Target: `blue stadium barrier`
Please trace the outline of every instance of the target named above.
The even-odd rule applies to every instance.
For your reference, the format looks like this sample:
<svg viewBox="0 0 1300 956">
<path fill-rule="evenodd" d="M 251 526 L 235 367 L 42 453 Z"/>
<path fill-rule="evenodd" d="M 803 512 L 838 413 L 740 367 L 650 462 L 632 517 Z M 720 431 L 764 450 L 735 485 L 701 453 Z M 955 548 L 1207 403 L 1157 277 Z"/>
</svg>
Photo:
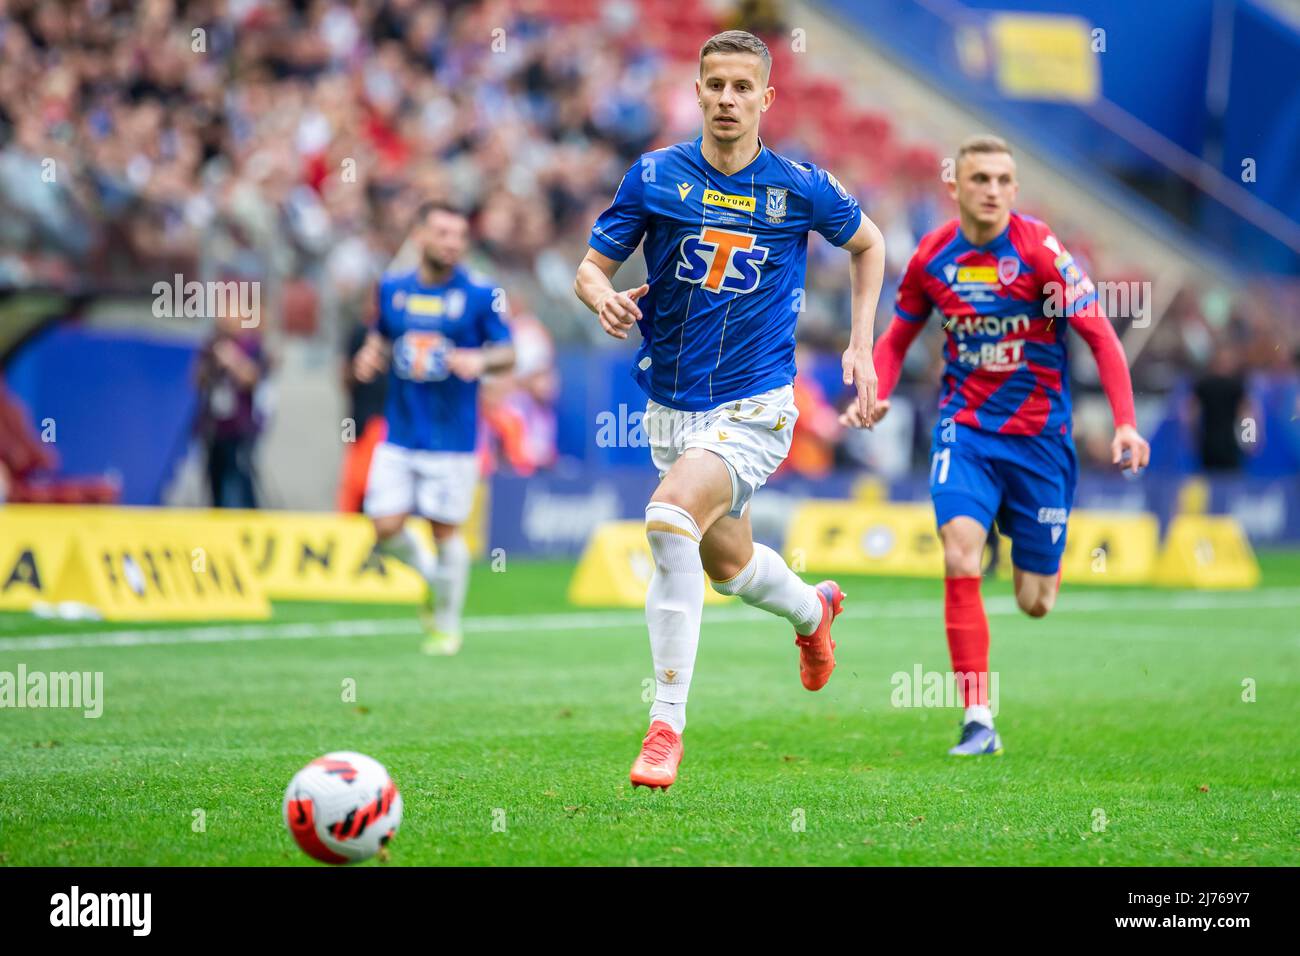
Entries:
<svg viewBox="0 0 1300 956">
<path fill-rule="evenodd" d="M 159 503 L 163 489 L 185 452 L 197 401 L 190 376 L 197 349 L 191 344 L 64 324 L 51 327 L 24 345 L 4 370 L 9 387 L 33 415 L 39 430 L 44 419 L 53 419 L 61 475 L 101 475 L 115 472 L 122 480 L 122 504 L 148 505 Z"/>
<path fill-rule="evenodd" d="M 1300 59 L 1300 34 L 1252 0 L 927 0 L 823 0 L 822 5 L 925 80 L 1010 133 L 1087 186 L 1126 203 L 1134 216 L 1176 241 L 1193 242 L 1234 270 L 1288 275 L 1300 271 L 1300 195 L 1291 172 L 1300 168 L 1300 71 L 1278 67 Z M 1073 103 L 1004 96 L 997 86 L 996 53 L 987 28 L 995 13 L 1070 15 L 1082 19 L 1090 31 L 1104 29 L 1105 50 L 1094 58 L 1100 75 L 1100 94 L 1094 102 Z M 1162 194 L 1161 207 L 1125 186 L 1146 182 Z M 1197 188 L 1190 211 L 1170 217 L 1195 182 Z M 1184 189 L 1172 198 L 1166 183 L 1181 180 Z M 1245 179 L 1245 161 L 1253 161 L 1253 179 Z"/>
</svg>

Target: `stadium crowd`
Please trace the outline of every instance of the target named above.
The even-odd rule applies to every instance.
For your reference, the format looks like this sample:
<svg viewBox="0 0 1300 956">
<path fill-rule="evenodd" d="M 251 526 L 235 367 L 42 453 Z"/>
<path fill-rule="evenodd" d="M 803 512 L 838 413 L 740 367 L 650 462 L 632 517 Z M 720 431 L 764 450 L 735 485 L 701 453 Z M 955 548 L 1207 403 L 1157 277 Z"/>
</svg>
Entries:
<svg viewBox="0 0 1300 956">
<path fill-rule="evenodd" d="M 692 135 L 699 122 L 682 41 L 727 25 L 780 30 L 780 12 L 770 3 L 753 4 L 733 23 L 683 5 L 675 28 L 637 18 L 634 2 L 606 4 L 600 17 L 552 19 L 550 3 L 291 0 L 82 0 L 66 3 L 0 0 L 0 288 L 49 287 L 139 291 L 170 275 L 261 281 L 272 331 L 316 332 L 342 344 L 367 311 L 375 280 L 399 255 L 412 211 L 423 198 L 448 198 L 473 213 L 477 259 L 539 318 L 543 337 L 605 345 L 597 325 L 571 300 L 571 279 L 591 225 L 627 166 L 648 147 Z M 832 167 L 881 227 L 890 253 L 881 328 L 898 278 L 919 235 L 948 215 L 937 147 L 901 142 L 887 115 L 856 109 L 832 80 L 808 75 L 781 44 L 773 44 L 778 80 L 790 91 L 764 128 L 773 149 Z M 1297 302 L 1279 303 L 1274 291 L 1231 298 L 1187 288 L 1134 361 L 1138 393 L 1165 393 L 1208 376 L 1295 378 L 1300 341 Z M 809 297 L 800 332 L 813 352 L 832 357 L 846 332 L 848 274 L 833 249 L 820 241 L 810 244 Z M 1145 279 L 1106 257 L 1106 250 L 1054 218 L 1063 239 L 1095 275 Z M 918 402 L 937 384 L 937 335 L 929 355 L 913 355 L 905 375 Z M 802 112 L 788 105 L 813 95 L 843 108 Z M 1075 371 L 1085 386 L 1096 382 L 1085 353 Z M 835 446 L 841 439 L 829 425 L 811 436 Z M 1096 435 L 1082 435 L 1084 452 L 1099 455 Z"/>
</svg>

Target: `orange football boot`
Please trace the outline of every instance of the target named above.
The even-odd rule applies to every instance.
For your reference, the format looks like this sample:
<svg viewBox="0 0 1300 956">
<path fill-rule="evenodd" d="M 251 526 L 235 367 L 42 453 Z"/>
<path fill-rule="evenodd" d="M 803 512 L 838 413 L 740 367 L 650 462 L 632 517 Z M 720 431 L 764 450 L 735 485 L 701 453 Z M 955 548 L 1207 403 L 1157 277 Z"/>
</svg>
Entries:
<svg viewBox="0 0 1300 956">
<path fill-rule="evenodd" d="M 842 612 L 844 595 L 835 581 L 827 580 L 816 585 L 816 590 L 823 607 L 822 620 L 814 633 L 806 637 L 796 634 L 795 643 L 800 649 L 800 676 L 804 687 L 811 691 L 818 691 L 827 683 L 835 667 L 833 651 L 837 644 L 831 639 L 831 628 L 834 618 Z"/>
<path fill-rule="evenodd" d="M 651 724 L 643 740 L 641 752 L 631 768 L 630 779 L 633 785 L 666 789 L 675 782 L 678 768 L 683 755 L 682 737 L 663 721 L 655 720 Z"/>
</svg>

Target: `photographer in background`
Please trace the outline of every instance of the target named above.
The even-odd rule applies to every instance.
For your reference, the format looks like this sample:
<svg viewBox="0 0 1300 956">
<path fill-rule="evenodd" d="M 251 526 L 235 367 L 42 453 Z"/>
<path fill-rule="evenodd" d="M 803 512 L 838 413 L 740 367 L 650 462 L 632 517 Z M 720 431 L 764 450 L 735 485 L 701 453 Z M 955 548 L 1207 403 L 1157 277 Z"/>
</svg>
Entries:
<svg viewBox="0 0 1300 956">
<path fill-rule="evenodd" d="M 245 329 L 237 316 L 225 315 L 218 318 L 214 332 L 199 355 L 196 377 L 201 402 L 195 429 L 205 445 L 207 456 L 207 475 L 213 506 L 220 508 L 258 508 L 255 486 L 254 451 L 263 423 L 254 395 L 269 370 L 258 329 Z"/>
</svg>

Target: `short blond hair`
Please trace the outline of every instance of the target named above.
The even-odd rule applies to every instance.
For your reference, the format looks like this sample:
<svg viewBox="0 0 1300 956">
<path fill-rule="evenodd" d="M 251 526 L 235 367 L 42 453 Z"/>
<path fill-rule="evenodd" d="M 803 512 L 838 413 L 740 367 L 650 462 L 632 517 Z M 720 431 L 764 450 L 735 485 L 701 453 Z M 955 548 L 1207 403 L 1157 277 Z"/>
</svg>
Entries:
<svg viewBox="0 0 1300 956">
<path fill-rule="evenodd" d="M 1012 156 L 1012 151 L 1008 143 L 1000 137 L 990 134 L 978 134 L 966 138 L 959 146 L 956 158 L 958 165 L 965 154 L 979 154 L 1002 153 Z"/>
<path fill-rule="evenodd" d="M 743 30 L 728 30 L 710 37 L 700 50 L 700 73 L 703 74 L 703 60 L 708 55 L 718 53 L 748 53 L 759 57 L 763 64 L 763 74 L 765 78 L 770 76 L 772 59 L 770 52 L 765 42 L 755 35 Z"/>
</svg>

